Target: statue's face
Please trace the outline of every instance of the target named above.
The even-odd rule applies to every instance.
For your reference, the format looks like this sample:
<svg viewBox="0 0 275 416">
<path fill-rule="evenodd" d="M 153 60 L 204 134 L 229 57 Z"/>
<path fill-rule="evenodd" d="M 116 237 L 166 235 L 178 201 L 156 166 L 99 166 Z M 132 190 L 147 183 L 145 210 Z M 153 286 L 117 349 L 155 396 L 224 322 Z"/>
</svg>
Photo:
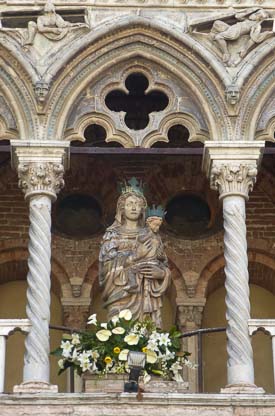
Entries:
<svg viewBox="0 0 275 416">
<path fill-rule="evenodd" d="M 142 203 L 140 199 L 134 196 L 130 196 L 126 198 L 124 210 L 125 216 L 126 218 L 132 220 L 138 220 L 141 214 L 142 208 Z"/>
<path fill-rule="evenodd" d="M 263 10 L 260 10 L 256 12 L 251 15 L 249 19 L 255 21 L 261 21 L 265 19 L 266 17 L 266 16 Z"/>
<path fill-rule="evenodd" d="M 158 217 L 150 217 L 147 219 L 147 223 L 151 230 L 155 233 L 157 233 L 159 230 L 160 226 L 161 226 L 163 221 L 162 218 Z"/>
</svg>

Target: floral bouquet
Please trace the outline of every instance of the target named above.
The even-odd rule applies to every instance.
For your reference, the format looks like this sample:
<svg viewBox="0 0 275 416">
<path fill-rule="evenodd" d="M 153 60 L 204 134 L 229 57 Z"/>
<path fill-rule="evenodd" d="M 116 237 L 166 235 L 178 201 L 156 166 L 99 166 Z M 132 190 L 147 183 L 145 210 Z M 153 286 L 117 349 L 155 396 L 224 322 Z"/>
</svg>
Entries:
<svg viewBox="0 0 275 416">
<path fill-rule="evenodd" d="M 180 351 L 181 344 L 180 339 L 181 333 L 173 326 L 169 333 L 160 331 L 151 320 L 138 321 L 132 319 L 132 314 L 130 310 L 126 309 L 121 311 L 118 316 L 114 316 L 108 323 L 101 323 L 97 322 L 96 314 L 91 315 L 88 319 L 89 330 L 77 333 L 63 335 L 60 347 L 51 353 L 61 357 L 57 364 L 60 366 L 59 375 L 69 367 L 73 367 L 79 375 L 88 372 L 94 374 L 103 375 L 111 373 L 118 374 L 129 372 L 127 361 L 127 356 L 129 351 L 138 351 L 146 354 L 146 362 L 144 372 L 144 383 L 148 382 L 153 374 L 168 380 L 183 381 L 181 374 L 182 366 L 186 365 L 193 368 L 197 367 L 193 363 L 188 360 L 189 353 Z"/>
</svg>

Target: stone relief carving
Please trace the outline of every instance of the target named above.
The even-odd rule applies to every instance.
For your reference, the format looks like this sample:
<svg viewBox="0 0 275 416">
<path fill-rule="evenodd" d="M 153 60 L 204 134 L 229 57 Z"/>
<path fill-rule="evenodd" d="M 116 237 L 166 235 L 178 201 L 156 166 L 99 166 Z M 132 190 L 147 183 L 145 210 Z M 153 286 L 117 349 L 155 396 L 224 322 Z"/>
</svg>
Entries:
<svg viewBox="0 0 275 416">
<path fill-rule="evenodd" d="M 118 314 L 121 309 L 130 309 L 135 319 L 144 319 L 147 315 L 155 322 L 158 327 L 162 327 L 161 311 L 162 305 L 162 297 L 170 282 L 170 271 L 168 267 L 168 262 L 161 239 L 158 232 L 162 219 L 157 212 L 151 212 L 145 223 L 145 214 L 147 206 L 147 202 L 139 185 L 131 180 L 130 186 L 126 186 L 118 200 L 115 221 L 107 230 L 103 238 L 99 258 L 100 265 L 99 276 L 99 284 L 104 288 L 102 294 L 104 306 L 107 310 L 109 318 Z"/>
<path fill-rule="evenodd" d="M 185 328 L 188 324 L 188 321 L 194 323 L 198 329 L 201 325 L 203 310 L 203 306 L 191 305 L 182 305 L 178 307 L 178 324 L 179 324 L 181 328 Z"/>
<path fill-rule="evenodd" d="M 225 91 L 226 100 L 230 105 L 234 105 L 238 103 L 240 98 L 240 91 L 238 86 L 236 85 L 231 85 L 227 87 Z"/>
<path fill-rule="evenodd" d="M 81 329 L 85 329 L 85 328 L 89 314 L 89 306 L 83 305 L 64 305 L 63 308 L 63 317 L 64 325 L 70 328 Z"/>
<path fill-rule="evenodd" d="M 217 13 L 210 13 L 206 16 L 189 19 L 190 32 L 196 36 L 202 35 L 201 41 L 210 47 L 217 46 L 222 54 L 222 59 L 225 65 L 229 67 L 233 67 L 237 66 L 252 48 L 274 35 L 273 24 L 273 16 L 267 11 L 259 7 L 254 7 L 237 11 L 233 10 Z M 202 34 L 209 36 L 208 39 Z"/>
<path fill-rule="evenodd" d="M 222 53 L 223 62 L 230 66 L 236 66 L 254 45 L 259 44 L 275 34 L 273 31 L 262 31 L 262 22 L 266 20 L 270 17 L 268 12 L 262 9 L 256 8 L 252 8 L 241 12 L 236 13 L 234 16 L 238 22 L 230 25 L 221 20 L 216 20 L 211 28 L 210 35 L 211 39 L 218 44 L 218 46 Z M 250 35 L 247 42 L 244 38 L 241 44 L 241 48 L 238 52 L 238 58 L 229 52 L 228 42 L 237 40 L 244 35 Z"/>
<path fill-rule="evenodd" d="M 50 40 L 54 41 L 58 41 L 64 38 L 68 33 L 68 32 L 74 28 L 88 27 L 88 25 L 83 23 L 73 23 L 66 21 L 55 11 L 55 7 L 51 0 L 48 0 L 45 6 L 43 15 L 37 18 L 37 23 L 31 20 L 28 24 L 28 34 L 27 38 L 24 42 L 24 46 L 33 44 L 36 35 L 38 32 Z"/>
</svg>

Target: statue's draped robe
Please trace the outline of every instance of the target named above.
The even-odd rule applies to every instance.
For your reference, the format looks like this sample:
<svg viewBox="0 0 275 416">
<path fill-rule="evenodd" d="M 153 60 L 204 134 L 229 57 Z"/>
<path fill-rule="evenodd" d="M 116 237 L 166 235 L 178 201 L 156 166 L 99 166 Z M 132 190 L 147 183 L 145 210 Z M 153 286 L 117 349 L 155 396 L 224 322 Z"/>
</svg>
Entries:
<svg viewBox="0 0 275 416">
<path fill-rule="evenodd" d="M 104 235 L 99 257 L 100 265 L 99 278 L 100 286 L 104 286 L 103 295 L 104 307 L 107 308 L 109 318 L 118 314 L 121 309 L 130 309 L 134 319 L 144 319 L 145 316 L 150 316 L 155 322 L 157 326 L 161 326 L 161 316 L 162 296 L 165 292 L 170 282 L 170 273 L 166 256 L 160 239 L 160 247 L 157 258 L 151 259 L 145 258 L 136 263 L 137 267 L 141 263 L 155 264 L 164 271 L 164 277 L 161 279 L 152 279 L 146 278 L 139 272 L 136 273 L 137 289 L 133 292 L 129 293 L 129 274 L 133 265 L 129 263 L 129 256 L 134 254 L 138 236 L 147 233 L 146 227 L 135 231 L 123 230 L 122 226 L 113 226 L 108 229 Z"/>
</svg>

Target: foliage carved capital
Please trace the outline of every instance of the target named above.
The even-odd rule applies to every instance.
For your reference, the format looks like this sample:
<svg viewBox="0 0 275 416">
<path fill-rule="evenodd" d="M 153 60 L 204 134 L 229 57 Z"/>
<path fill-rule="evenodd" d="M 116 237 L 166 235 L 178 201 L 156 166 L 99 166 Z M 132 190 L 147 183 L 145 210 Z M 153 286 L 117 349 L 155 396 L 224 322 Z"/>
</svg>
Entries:
<svg viewBox="0 0 275 416">
<path fill-rule="evenodd" d="M 26 198 L 36 195 L 41 194 L 45 194 L 49 196 L 55 200 L 58 193 L 64 185 L 64 181 L 63 177 L 64 173 L 64 166 L 59 163 L 47 162 L 41 163 L 36 162 L 32 163 L 22 163 L 18 165 L 19 186 L 23 191 Z"/>
<path fill-rule="evenodd" d="M 248 194 L 253 188 L 256 181 L 257 171 L 257 167 L 256 163 L 251 162 L 249 163 L 239 163 L 213 164 L 211 171 L 210 178 L 210 185 L 212 189 L 219 191 L 220 198 L 230 195 L 239 195 L 244 197 L 248 200 Z"/>
</svg>

